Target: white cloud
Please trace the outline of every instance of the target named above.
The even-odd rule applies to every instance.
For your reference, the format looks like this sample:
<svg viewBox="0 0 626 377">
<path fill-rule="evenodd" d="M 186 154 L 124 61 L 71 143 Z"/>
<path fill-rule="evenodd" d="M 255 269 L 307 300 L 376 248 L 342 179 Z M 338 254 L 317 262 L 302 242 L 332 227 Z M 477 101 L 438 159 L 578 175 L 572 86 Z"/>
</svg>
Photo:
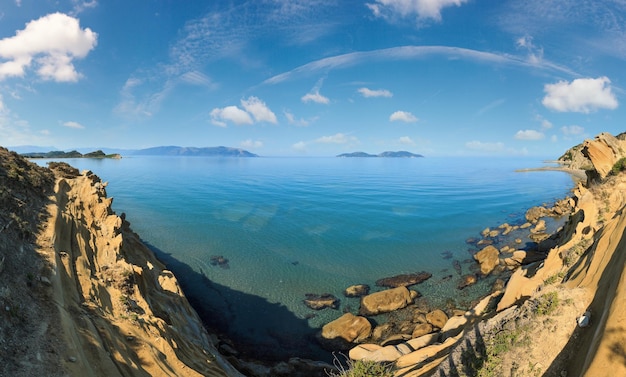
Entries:
<svg viewBox="0 0 626 377">
<path fill-rule="evenodd" d="M 488 104 L 482 108 L 477 111 L 475 114 L 479 116 L 496 108 L 500 106 L 505 103 L 506 99 L 498 99 Z"/>
<path fill-rule="evenodd" d="M 294 114 L 290 112 L 285 110 L 284 115 L 290 125 L 293 125 L 301 127 L 305 127 L 309 126 L 310 122 L 309 120 L 306 120 L 302 118 L 298 119 L 297 120 Z"/>
<path fill-rule="evenodd" d="M 87 9 L 95 8 L 97 5 L 97 0 L 86 1 L 82 0 L 72 0 L 74 7 L 71 13 L 71 14 L 75 16 Z"/>
<path fill-rule="evenodd" d="M 337 133 L 337 134 L 329 136 L 324 136 L 319 138 L 314 141 L 318 143 L 329 144 L 345 144 L 353 142 L 358 142 L 358 139 L 356 137 L 348 135 L 341 133 Z"/>
<path fill-rule="evenodd" d="M 74 69 L 73 60 L 83 58 L 97 45 L 97 34 L 88 28 L 82 30 L 77 19 L 61 13 L 54 13 L 29 22 L 23 30 L 17 30 L 15 36 L 0 40 L 0 81 L 9 77 L 23 77 L 28 69 L 34 62 L 38 76 L 45 80 L 52 80 L 60 82 L 75 82 L 82 76 Z"/>
<path fill-rule="evenodd" d="M 400 121 L 408 123 L 413 123 L 418 121 L 418 118 L 413 115 L 412 113 L 403 111 L 397 111 L 393 113 L 389 116 L 389 121 Z"/>
<path fill-rule="evenodd" d="M 408 136 L 403 136 L 399 138 L 398 141 L 400 144 L 411 145 L 415 145 L 415 142 Z"/>
<path fill-rule="evenodd" d="M 229 106 L 222 108 L 216 108 L 212 110 L 210 114 L 212 123 L 217 126 L 223 127 L 227 127 L 226 121 L 229 121 L 237 125 L 249 125 L 253 124 L 253 120 L 250 115 L 245 111 L 241 109 L 236 106 Z"/>
<path fill-rule="evenodd" d="M 309 75 L 320 72 L 328 72 L 335 69 L 343 69 L 366 63 L 392 61 L 424 59 L 431 56 L 442 56 L 449 59 L 461 59 L 500 66 L 504 65 L 528 67 L 563 73 L 577 77 L 577 73 L 566 67 L 544 60 L 537 64 L 530 64 L 528 59 L 501 53 L 494 53 L 449 46 L 402 46 L 384 49 L 354 52 L 325 58 L 311 62 L 288 71 L 274 76 L 264 81 L 263 84 L 275 84 L 292 79 L 296 77 Z"/>
<path fill-rule="evenodd" d="M 292 146 L 292 149 L 296 150 L 301 152 L 306 151 L 306 146 L 307 146 L 305 142 L 304 141 L 300 141 L 296 143 L 295 142 Z"/>
<path fill-rule="evenodd" d="M 321 104 L 327 104 L 331 101 L 326 97 L 322 95 L 318 92 L 313 92 L 305 95 L 301 98 L 302 102 L 307 103 L 309 102 L 313 102 Z"/>
<path fill-rule="evenodd" d="M 69 122 L 64 122 L 63 125 L 65 127 L 76 129 L 84 129 L 85 127 L 81 124 L 77 122 L 73 121 L 67 121 Z"/>
<path fill-rule="evenodd" d="M 367 98 L 372 97 L 391 97 L 394 95 L 388 90 L 384 89 L 374 90 L 368 88 L 362 87 L 364 88 L 359 88 L 358 91 L 362 96 Z"/>
<path fill-rule="evenodd" d="M 614 109 L 618 107 L 618 102 L 610 86 L 611 81 L 607 77 L 603 76 L 595 79 L 591 78 L 575 79 L 570 83 L 566 81 L 560 81 L 554 84 L 546 84 L 543 89 L 547 94 L 543 99 L 542 104 L 546 107 L 553 110 L 561 112 L 571 112 L 590 113 L 602 108 L 607 109 Z"/>
<path fill-rule="evenodd" d="M 544 138 L 545 136 L 543 133 L 535 130 L 520 130 L 514 135 L 515 139 L 520 140 L 540 140 Z"/>
<path fill-rule="evenodd" d="M 505 145 L 500 142 L 496 142 L 492 143 L 490 142 L 470 141 L 465 144 L 466 148 L 477 151 L 487 152 L 492 153 L 505 151 Z"/>
<path fill-rule="evenodd" d="M 455 5 L 460 6 L 469 0 L 375 0 L 377 3 L 370 3 L 366 4 L 376 17 L 382 17 L 387 18 L 391 15 L 398 15 L 404 17 L 415 15 L 420 18 L 430 18 L 439 21 L 441 20 L 441 11 L 443 8 Z"/>
<path fill-rule="evenodd" d="M 550 129 L 553 127 L 553 124 L 542 116 L 540 115 L 536 115 L 534 119 L 541 123 L 541 129 L 545 130 Z"/>
<path fill-rule="evenodd" d="M 263 142 L 261 141 L 249 139 L 248 139 L 241 142 L 240 145 L 242 148 L 251 149 L 257 149 L 263 147 Z"/>
<path fill-rule="evenodd" d="M 302 97 L 301 99 L 303 103 L 313 102 L 323 104 L 327 104 L 331 101 L 326 97 L 320 94 L 320 90 L 323 84 L 324 78 L 317 80 L 317 82 L 310 92 Z"/>
<path fill-rule="evenodd" d="M 275 115 L 267 106 L 263 101 L 256 97 L 252 96 L 247 99 L 242 99 L 240 102 L 243 109 L 233 105 L 222 108 L 215 108 L 210 112 L 212 125 L 213 124 L 220 127 L 227 127 L 227 121 L 239 125 L 251 125 L 257 122 L 267 122 L 277 124 L 277 119 Z"/>
<path fill-rule="evenodd" d="M 576 125 L 573 125 L 569 126 L 563 126 L 561 129 L 562 133 L 567 136 L 580 135 L 584 133 L 584 128 L 580 126 Z"/>
<path fill-rule="evenodd" d="M 180 78 L 181 81 L 192 85 L 203 86 L 213 89 L 217 86 L 209 77 L 202 73 L 197 71 L 190 71 L 181 75 Z"/>
<path fill-rule="evenodd" d="M 276 115 L 268 108 L 266 104 L 257 97 L 252 96 L 245 100 L 241 99 L 241 105 L 248 113 L 252 115 L 257 122 L 266 122 L 276 124 L 277 120 Z"/>
<path fill-rule="evenodd" d="M 21 4 L 22 0 L 15 0 L 15 2 L 16 6 L 21 7 Z"/>
</svg>

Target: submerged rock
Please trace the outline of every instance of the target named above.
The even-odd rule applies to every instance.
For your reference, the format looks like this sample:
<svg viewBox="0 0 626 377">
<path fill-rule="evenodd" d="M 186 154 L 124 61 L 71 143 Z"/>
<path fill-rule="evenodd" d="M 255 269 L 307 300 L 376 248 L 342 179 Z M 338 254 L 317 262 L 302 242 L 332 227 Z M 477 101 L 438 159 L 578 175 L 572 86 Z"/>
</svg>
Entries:
<svg viewBox="0 0 626 377">
<path fill-rule="evenodd" d="M 328 293 L 318 294 L 306 293 L 306 299 L 302 301 L 306 306 L 314 310 L 321 310 L 325 308 L 329 308 L 336 309 L 339 307 L 340 300 L 333 295 Z"/>
<path fill-rule="evenodd" d="M 214 266 L 218 266 L 222 268 L 227 269 L 229 268 L 229 260 L 221 255 L 215 255 L 210 257 L 210 264 Z"/>
<path fill-rule="evenodd" d="M 347 297 L 360 297 L 364 296 L 368 294 L 370 290 L 370 286 L 365 284 L 360 284 L 356 285 L 353 285 L 349 287 L 344 290 L 344 295 Z"/>
<path fill-rule="evenodd" d="M 476 275 L 472 274 L 468 274 L 463 276 L 462 276 L 457 286 L 458 289 L 461 290 L 476 283 L 477 279 Z"/>
<path fill-rule="evenodd" d="M 375 283 L 378 286 L 393 288 L 401 287 L 405 287 L 413 285 L 418 284 L 432 277 L 432 274 L 427 272 L 422 271 L 418 273 L 404 274 L 394 276 L 377 280 Z"/>
</svg>

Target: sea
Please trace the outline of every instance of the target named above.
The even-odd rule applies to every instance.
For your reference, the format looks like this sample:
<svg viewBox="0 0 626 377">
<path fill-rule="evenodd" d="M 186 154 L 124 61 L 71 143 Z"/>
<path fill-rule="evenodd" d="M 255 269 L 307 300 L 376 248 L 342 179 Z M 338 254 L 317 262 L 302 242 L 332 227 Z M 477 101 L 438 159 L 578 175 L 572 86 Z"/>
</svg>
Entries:
<svg viewBox="0 0 626 377">
<path fill-rule="evenodd" d="M 575 182 L 568 174 L 556 171 L 517 172 L 518 169 L 547 166 L 543 161 L 530 158 L 496 158 L 446 157 L 404 158 L 266 157 L 251 158 L 131 156 L 120 159 L 68 159 L 64 161 L 81 170 L 91 170 L 109 184 L 106 188 L 117 214 L 125 213 L 132 228 L 178 278 L 188 298 L 208 326 L 244 355 L 269 360 L 283 360 L 294 356 L 328 361 L 330 353 L 320 347 L 315 337 L 323 325 L 347 312 L 358 313 L 360 299 L 343 297 L 344 288 L 356 284 L 369 284 L 372 292 L 383 289 L 375 285 L 376 280 L 394 275 L 425 271 L 433 274 L 430 279 L 414 287 L 433 308 L 448 305 L 464 308 L 489 291 L 493 280 L 483 279 L 476 285 L 460 290 L 456 287 L 461 274 L 472 273 L 472 254 L 477 249 L 465 241 L 478 237 L 483 229 L 505 223 L 522 225 L 526 209 L 569 196 Z M 334 294 L 341 301 L 337 309 L 312 310 L 303 304 L 306 294 Z M 370 319 L 375 325 L 387 321 L 384 315 Z M 556 221 L 548 224 L 554 230 L 560 224 Z M 455 271 L 454 261 L 461 265 L 462 271 Z M 44 166 L 48 160 L 35 160 Z"/>
</svg>

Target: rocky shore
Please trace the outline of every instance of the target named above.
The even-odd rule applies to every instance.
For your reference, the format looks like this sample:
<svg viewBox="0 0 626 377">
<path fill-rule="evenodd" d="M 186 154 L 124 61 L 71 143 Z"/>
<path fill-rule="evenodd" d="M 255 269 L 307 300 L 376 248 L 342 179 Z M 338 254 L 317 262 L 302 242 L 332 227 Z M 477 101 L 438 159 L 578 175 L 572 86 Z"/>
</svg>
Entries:
<svg viewBox="0 0 626 377">
<path fill-rule="evenodd" d="M 560 160 L 566 171 L 584 171 L 586 179 L 578 183 L 571 197 L 558 202 L 552 208 L 540 207 L 532 208 L 526 214 L 527 223 L 516 226 L 503 224 L 495 229 L 484 229 L 481 239 L 470 240 L 471 245 L 482 246 L 473 256 L 477 263 L 476 273 L 462 278 L 458 289 L 485 277 L 497 275 L 492 293 L 466 310 L 454 307 L 435 309 L 421 306 L 416 292 L 403 287 L 372 293 L 362 298 L 360 315 L 347 314 L 323 327 L 321 337 L 334 347 L 343 347 L 352 360 L 380 362 L 390 365 L 396 376 L 534 376 L 587 376 L 626 375 L 626 283 L 625 208 L 626 168 L 626 134 L 615 137 L 605 133 L 569 150 Z M 392 310 L 408 311 L 401 321 L 372 326 L 367 315 Z M 524 229 L 536 245 L 522 249 L 518 238 L 511 244 L 503 244 L 497 237 Z M 545 232 L 546 216 L 567 216 L 567 221 L 552 235 Z"/>
<path fill-rule="evenodd" d="M 472 255 L 469 261 L 450 260 L 455 272 L 444 279 L 455 279 L 458 292 L 476 283 L 489 281 L 493 288 L 487 296 L 470 304 L 431 307 L 415 288 L 433 276 L 425 271 L 379 279 L 373 293 L 368 285 L 346 286 L 345 297 L 361 297 L 358 312 L 347 313 L 322 328 L 317 338 L 328 350 L 344 352 L 351 360 L 382 362 L 392 367 L 396 376 L 535 376 L 600 376 L 611 370 L 612 375 L 626 375 L 626 240 L 626 195 L 626 159 L 626 136 L 602 134 L 566 152 L 558 161 L 573 171 L 584 171 L 586 179 L 579 182 L 568 199 L 528 210 L 523 224 L 504 224 L 484 230 L 479 238 L 467 240 Z M 298 358 L 271 365 L 241 359 L 214 335 L 207 332 L 182 291 L 177 280 L 132 231 L 125 215 L 113 213 L 104 182 L 91 172 L 79 172 L 64 163 L 41 168 L 0 147 L 0 278 L 4 282 L 0 290 L 0 356 L 5 362 L 0 367 L 0 375 L 23 376 L 326 376 L 332 365 Z M 336 307 L 337 297 L 314 293 L 303 300 L 313 308 Z M 553 217 L 562 219 L 556 232 L 548 230 Z M 461 263 L 474 265 L 470 273 L 461 274 Z M 388 321 L 373 320 L 384 312 Z"/>
</svg>

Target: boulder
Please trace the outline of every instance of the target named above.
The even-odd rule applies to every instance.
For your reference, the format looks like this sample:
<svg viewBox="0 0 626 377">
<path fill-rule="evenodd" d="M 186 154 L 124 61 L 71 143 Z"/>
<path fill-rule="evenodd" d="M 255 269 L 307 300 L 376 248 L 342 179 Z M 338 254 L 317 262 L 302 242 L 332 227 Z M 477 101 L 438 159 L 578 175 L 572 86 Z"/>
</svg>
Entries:
<svg viewBox="0 0 626 377">
<path fill-rule="evenodd" d="M 331 346 L 331 350 L 336 346 L 341 349 L 346 349 L 350 348 L 350 344 L 362 341 L 370 336 L 372 328 L 370 322 L 365 318 L 360 316 L 356 316 L 350 313 L 346 313 L 337 319 L 323 326 L 320 336 L 322 344 Z"/>
<path fill-rule="evenodd" d="M 429 334 L 433 332 L 433 326 L 429 323 L 423 323 L 416 325 L 411 337 L 416 338 L 421 337 L 421 336 Z"/>
<path fill-rule="evenodd" d="M 413 285 L 418 284 L 430 278 L 433 274 L 423 271 L 418 273 L 402 274 L 398 275 L 377 280 L 375 283 L 378 286 L 386 287 L 390 288 L 405 287 Z"/>
<path fill-rule="evenodd" d="M 304 304 L 310 308 L 316 310 L 320 310 L 325 308 L 329 308 L 338 309 L 340 300 L 331 294 L 327 293 L 322 294 L 318 294 L 306 293 L 306 300 L 303 300 Z"/>
<path fill-rule="evenodd" d="M 361 298 L 360 314 L 365 315 L 375 315 L 401 309 L 409 305 L 418 295 L 418 293 L 414 291 L 409 291 L 405 286 L 398 287 L 370 294 Z"/>
<path fill-rule="evenodd" d="M 480 270 L 483 275 L 487 275 L 492 272 L 495 267 L 499 264 L 499 253 L 498 249 L 490 245 L 477 252 L 474 256 L 474 258 L 480 265 Z"/>
<path fill-rule="evenodd" d="M 347 297 L 360 297 L 364 296 L 368 294 L 370 290 L 370 286 L 365 284 L 360 284 L 356 285 L 353 285 L 349 287 L 344 290 L 344 295 Z"/>
<path fill-rule="evenodd" d="M 436 327 L 440 329 L 443 328 L 448 320 L 448 316 L 442 310 L 438 309 L 437 309 L 427 314 L 426 313 L 426 318 L 427 322 Z"/>
</svg>

